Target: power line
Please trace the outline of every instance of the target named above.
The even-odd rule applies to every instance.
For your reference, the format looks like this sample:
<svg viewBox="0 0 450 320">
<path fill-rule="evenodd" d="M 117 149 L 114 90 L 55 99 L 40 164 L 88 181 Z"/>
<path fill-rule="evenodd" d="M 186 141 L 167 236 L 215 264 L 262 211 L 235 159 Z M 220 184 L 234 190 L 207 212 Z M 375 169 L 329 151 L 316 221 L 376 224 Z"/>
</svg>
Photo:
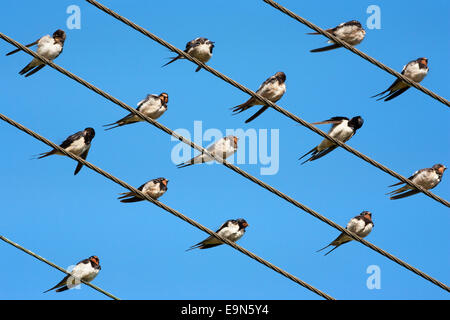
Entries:
<svg viewBox="0 0 450 320">
<path fill-rule="evenodd" d="M 305 19 L 299 16 L 276 2 L 271 0 L 261 0 L 282 12 L 301 23 L 325 36 L 334 42 L 349 50 L 383 70 L 400 79 L 405 82 L 442 103 L 448 107 L 450 107 L 450 102 L 444 98 L 440 96 L 416 82 L 399 73 L 361 51 L 350 45 L 326 31 Z"/>
<path fill-rule="evenodd" d="M 277 105 L 226 76 L 195 58 L 177 48 L 143 28 L 94 0 L 85 0 L 89 3 L 143 34 L 162 45 L 200 66 L 214 75 L 244 92 L 262 101 L 267 105 L 286 116 L 336 144 L 340 146 L 344 149 L 383 171 L 414 188 L 420 191 L 435 200 L 448 207 L 450 207 L 450 203 L 422 187 L 418 185 L 394 171 L 381 164 L 344 143 L 334 138 L 302 119 Z"/>
<path fill-rule="evenodd" d="M 0 234 L 0 239 L 9 244 L 43 262 L 53 267 L 66 274 L 71 275 L 71 273 L 62 268 L 46 259 L 38 255 L 31 251 L 16 243 L 1 235 Z M 120 299 L 111 294 L 104 290 L 90 283 L 78 278 L 74 277 L 75 278 L 85 284 L 96 290 L 109 297 L 115 300 L 120 300 Z"/>
<path fill-rule="evenodd" d="M 17 42 L 1 33 L 0 38 L 1 38 L 26 52 L 34 57 L 39 59 L 65 75 L 71 78 L 121 107 L 138 116 L 142 119 L 176 138 L 186 144 L 213 158 L 227 167 L 251 181 L 255 183 L 306 212 L 349 236 L 353 239 L 361 243 L 420 276 L 445 290 L 450 292 L 450 288 L 444 284 L 426 274 L 367 241 L 350 232 L 344 228 L 290 197 L 262 181 L 251 175 L 241 169 L 210 153 L 205 149 L 199 146 L 156 121 L 146 116 L 135 109 L 130 107 L 119 100 L 68 71 L 39 55 Z"/>
<path fill-rule="evenodd" d="M 233 242 L 223 237 L 186 216 L 174 209 L 150 197 L 123 181 L 85 160 L 69 152 L 33 131 L 0 113 L 0 119 L 6 122 L 42 142 L 59 151 L 69 157 L 81 163 L 92 170 L 127 189 L 159 207 L 199 229 L 218 239 L 244 254 L 291 280 L 324 298 L 330 300 L 335 300 L 334 298 L 285 271 Z"/>
</svg>

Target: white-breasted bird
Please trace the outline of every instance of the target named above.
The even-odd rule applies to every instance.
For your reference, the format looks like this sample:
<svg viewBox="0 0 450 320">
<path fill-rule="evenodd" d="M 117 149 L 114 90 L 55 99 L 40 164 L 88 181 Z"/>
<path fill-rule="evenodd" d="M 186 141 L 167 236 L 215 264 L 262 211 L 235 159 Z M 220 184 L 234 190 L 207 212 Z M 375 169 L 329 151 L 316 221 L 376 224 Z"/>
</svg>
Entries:
<svg viewBox="0 0 450 320">
<path fill-rule="evenodd" d="M 142 113 L 150 118 L 154 120 L 158 119 L 163 113 L 167 111 L 167 104 L 169 99 L 168 94 L 164 92 L 158 95 L 148 94 L 146 98 L 137 103 L 138 108 L 137 106 L 136 110 Z M 110 127 L 104 130 L 108 130 L 122 126 L 142 121 L 145 121 L 133 113 L 131 113 L 123 118 L 113 123 L 107 124 L 103 127 Z"/>
<path fill-rule="evenodd" d="M 37 44 L 38 47 L 36 53 L 51 61 L 60 55 L 63 50 L 64 43 L 66 38 L 66 33 L 62 30 L 59 29 L 54 32 L 52 36 L 46 35 L 42 37 L 36 41 L 25 46 L 30 47 Z M 18 73 L 21 75 L 25 75 L 27 77 L 35 73 L 47 65 L 37 58 L 33 58 L 33 60 Z M 8 53 L 7 56 L 15 53 L 20 51 L 22 49 L 17 49 Z"/>
<path fill-rule="evenodd" d="M 261 85 L 256 92 L 258 94 L 270 101 L 274 103 L 280 100 L 286 91 L 286 87 L 285 83 L 286 79 L 286 76 L 284 72 L 277 72 L 272 76 L 265 80 Z M 253 120 L 264 112 L 270 106 L 267 106 L 261 101 L 253 97 L 252 97 L 246 101 L 246 102 L 235 107 L 231 108 L 235 114 L 240 113 L 256 105 L 262 105 L 262 107 L 253 115 L 244 122 L 247 123 Z"/>
<path fill-rule="evenodd" d="M 353 46 L 357 45 L 362 42 L 364 38 L 366 33 L 360 22 L 355 20 L 344 22 L 335 27 L 325 30 L 330 33 L 339 39 Z M 341 45 L 335 43 L 331 40 L 328 40 L 328 43 L 333 43 L 332 45 L 315 49 L 309 51 L 312 52 L 321 52 L 330 50 L 335 49 L 341 47 Z M 311 35 L 317 35 L 321 33 L 315 32 L 313 33 L 307 33 Z"/>
<path fill-rule="evenodd" d="M 429 71 L 428 62 L 427 58 L 422 57 L 415 60 L 411 61 L 402 68 L 401 74 L 415 82 L 420 83 L 425 77 Z M 384 101 L 388 101 L 398 96 L 403 93 L 410 88 L 410 85 L 399 79 L 396 79 L 390 87 L 384 91 L 371 97 L 373 98 L 382 95 L 386 93 L 387 94 L 377 99 L 378 100 L 384 99 Z"/>
<path fill-rule="evenodd" d="M 101 269 L 99 262 L 99 258 L 96 256 L 92 256 L 87 259 L 85 259 L 77 263 L 70 273 L 63 278 L 60 282 L 53 287 L 49 289 L 44 292 L 45 293 L 54 289 L 57 289 L 56 292 L 61 292 L 72 288 L 80 284 L 82 280 L 86 282 L 91 282 L 97 275 Z"/>
<path fill-rule="evenodd" d="M 366 237 L 372 230 L 374 226 L 372 219 L 372 214 L 368 211 L 363 211 L 363 212 L 351 219 L 347 225 L 346 229 L 351 232 L 362 238 Z M 324 255 L 327 255 L 334 250 L 343 244 L 344 244 L 353 240 L 351 237 L 342 232 L 335 240 L 325 247 L 317 251 L 317 252 L 321 251 L 330 246 L 336 246 Z"/>
<path fill-rule="evenodd" d="M 138 190 L 152 198 L 156 200 L 164 194 L 168 190 L 167 185 L 169 181 L 162 177 L 153 179 L 145 183 L 138 188 Z M 119 194 L 122 195 L 118 198 L 121 202 L 126 203 L 141 201 L 145 200 L 138 195 L 132 192 L 125 192 Z"/>
<path fill-rule="evenodd" d="M 235 242 L 241 238 L 244 235 L 246 227 L 248 227 L 248 223 L 244 219 L 240 218 L 235 220 L 228 220 L 215 232 L 229 241 Z M 208 238 L 190 247 L 187 251 L 198 248 L 201 249 L 206 249 L 217 246 L 223 244 L 223 242 L 212 236 L 209 236 Z"/>
<path fill-rule="evenodd" d="M 190 41 L 186 44 L 186 48 L 184 52 L 199 60 L 204 63 L 208 62 L 212 56 L 213 53 L 214 43 L 206 38 L 200 37 Z M 163 67 L 174 62 L 179 59 L 184 59 L 183 55 L 178 55 L 177 57 L 171 58 L 172 60 L 162 66 Z M 199 65 L 194 72 L 198 72 L 201 68 Z"/>
<path fill-rule="evenodd" d="M 441 164 L 436 164 L 432 166 L 434 167 L 421 169 L 414 172 L 412 176 L 407 179 L 410 180 L 416 184 L 428 190 L 435 187 L 441 182 L 444 171 L 448 168 Z M 406 184 L 405 186 L 390 192 L 386 195 L 391 195 L 390 199 L 393 200 L 402 198 L 410 196 L 419 193 L 420 191 Z M 400 182 L 389 186 L 390 187 L 397 186 L 404 183 Z"/>
<path fill-rule="evenodd" d="M 224 160 L 235 153 L 237 151 L 237 147 L 238 137 L 230 135 L 225 137 L 224 137 L 207 147 L 206 150 Z M 178 168 L 186 167 L 194 164 L 203 163 L 216 160 L 210 156 L 203 153 L 189 160 L 184 162 L 177 165 Z"/>
</svg>

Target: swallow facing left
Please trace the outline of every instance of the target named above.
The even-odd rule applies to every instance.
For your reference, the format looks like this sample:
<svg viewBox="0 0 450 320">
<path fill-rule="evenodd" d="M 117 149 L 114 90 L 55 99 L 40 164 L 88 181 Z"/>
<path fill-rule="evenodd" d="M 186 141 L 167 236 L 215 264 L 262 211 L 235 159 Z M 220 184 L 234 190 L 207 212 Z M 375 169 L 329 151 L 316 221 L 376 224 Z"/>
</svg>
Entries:
<svg viewBox="0 0 450 320">
<path fill-rule="evenodd" d="M 321 122 L 311 123 L 315 125 L 318 124 L 334 124 L 329 131 L 328 134 L 339 141 L 345 142 L 349 140 L 364 123 L 363 119 L 359 116 L 354 117 L 350 120 L 346 117 L 340 117 L 338 116 Z M 320 144 L 312 149 L 306 154 L 299 158 L 299 160 L 312 153 L 312 157 L 301 163 L 303 164 L 309 161 L 312 161 L 320 158 L 332 151 L 339 146 L 325 138 Z"/>
<path fill-rule="evenodd" d="M 357 45 L 362 42 L 364 38 L 366 33 L 361 24 L 361 23 L 355 20 L 353 20 L 348 22 L 342 23 L 335 27 L 325 30 L 330 33 L 339 39 L 344 41 L 349 44 L 353 46 Z M 319 52 L 326 51 L 334 49 L 341 47 L 341 45 L 334 43 L 333 45 L 315 49 L 309 51 L 312 52 Z M 307 33 L 311 35 L 316 35 L 320 33 L 314 32 L 316 33 Z M 328 43 L 333 43 L 333 41 L 329 39 Z"/>
<path fill-rule="evenodd" d="M 60 146 L 62 148 L 80 157 L 85 160 L 88 154 L 89 150 L 91 146 L 91 142 L 95 135 L 95 132 L 93 128 L 88 127 L 82 131 L 80 131 L 68 137 Z M 37 160 L 54 154 L 59 155 L 64 155 L 64 154 L 55 149 L 51 150 L 51 151 L 39 154 Z M 75 175 L 80 171 L 83 165 L 82 163 L 78 163 L 76 168 L 74 174 Z"/>
<path fill-rule="evenodd" d="M 156 200 L 164 194 L 168 190 L 167 186 L 168 180 L 164 178 L 160 177 L 160 178 L 153 179 L 145 183 L 138 188 L 138 190 L 152 198 Z M 119 193 L 122 195 L 117 199 L 123 199 L 119 201 L 125 203 L 142 201 L 145 200 L 138 195 L 132 192 Z"/>
<path fill-rule="evenodd" d="M 245 228 L 248 227 L 248 223 L 243 219 L 239 219 L 235 220 L 228 220 L 215 232 L 229 241 L 235 242 L 243 236 L 245 232 Z M 187 251 L 198 248 L 201 249 L 206 249 L 217 246 L 223 244 L 223 242 L 212 236 L 209 236 L 208 238 L 190 247 Z"/>
<path fill-rule="evenodd" d="M 155 120 L 159 118 L 167 109 L 168 98 L 168 94 L 163 92 L 160 95 L 148 94 L 146 98 L 137 103 L 138 107 L 136 110 L 139 111 L 150 118 Z M 144 121 L 139 117 L 132 112 L 123 118 L 113 123 L 107 124 L 103 127 L 113 126 L 104 130 L 108 130 L 129 124 Z"/>
<path fill-rule="evenodd" d="M 36 53 L 46 58 L 51 61 L 60 55 L 63 50 L 64 42 L 66 38 L 66 34 L 63 30 L 57 29 L 53 34 L 53 36 L 47 35 L 42 37 L 36 41 L 25 46 L 30 47 L 37 44 L 38 47 Z M 24 75 L 27 77 L 35 73 L 47 65 L 38 59 L 34 58 L 32 61 L 19 72 L 20 75 Z M 15 53 L 20 51 L 22 49 L 17 49 L 8 53 L 7 56 Z"/>
<path fill-rule="evenodd" d="M 234 136 L 229 135 L 221 139 L 207 147 L 207 151 L 212 154 L 218 156 L 224 160 L 235 153 L 237 150 L 237 146 L 238 138 Z M 194 164 L 203 163 L 215 160 L 215 159 L 206 154 L 203 153 L 183 163 L 177 165 L 178 168 L 186 167 Z"/>
<path fill-rule="evenodd" d="M 435 187 L 441 182 L 443 174 L 446 169 L 444 165 L 440 164 L 436 164 L 431 168 L 425 168 L 414 172 L 412 176 L 407 179 L 410 180 L 416 184 L 428 190 Z M 413 188 L 406 184 L 406 185 L 396 190 L 392 191 L 386 194 L 394 195 L 389 198 L 392 200 L 399 199 L 410 196 L 416 194 L 420 192 L 419 190 Z M 403 182 L 399 182 L 388 187 L 391 187 L 403 184 Z"/>
<path fill-rule="evenodd" d="M 215 43 L 203 37 L 199 37 L 187 43 L 184 52 L 199 60 L 204 63 L 208 62 L 212 56 L 213 52 L 214 44 Z M 181 54 L 176 57 L 172 58 L 172 60 L 162 66 L 163 67 L 179 59 L 185 59 Z M 197 72 L 202 68 L 199 65 L 195 71 Z"/>
<path fill-rule="evenodd" d="M 43 292 L 45 293 L 54 289 L 57 289 L 56 292 L 61 292 L 72 288 L 80 284 L 80 279 L 86 282 L 91 282 L 97 275 L 101 269 L 99 262 L 99 258 L 96 256 L 92 256 L 87 259 L 85 259 L 77 263 L 70 273 L 70 275 L 66 275 L 60 282 L 53 287 Z"/>
<path fill-rule="evenodd" d="M 420 83 L 424 79 L 427 74 L 429 70 L 428 65 L 428 59 L 422 57 L 415 60 L 411 61 L 406 65 L 402 68 L 401 74 L 415 82 Z M 382 95 L 386 93 L 387 94 L 377 99 L 378 100 L 384 99 L 384 101 L 388 101 L 398 96 L 403 93 L 411 87 L 400 79 L 396 79 L 390 87 L 384 91 L 376 95 L 372 96 L 372 98 Z"/>
<path fill-rule="evenodd" d="M 286 87 L 285 83 L 286 79 L 286 76 L 284 72 L 277 72 L 276 74 L 266 79 L 258 89 L 256 93 L 274 103 L 281 99 L 286 91 Z M 270 107 L 267 106 L 262 102 L 253 97 L 252 97 L 244 103 L 240 105 L 236 106 L 232 108 L 234 114 L 240 113 L 256 105 L 264 105 L 255 114 L 245 121 L 245 124 L 253 120 L 260 115 Z"/>
<path fill-rule="evenodd" d="M 372 230 L 374 226 L 372 219 L 372 214 L 368 211 L 363 211 L 362 213 L 355 217 L 351 219 L 347 225 L 346 229 L 357 235 L 362 238 L 366 237 Z M 327 255 L 334 250 L 343 244 L 352 241 L 353 239 L 344 233 L 342 232 L 335 240 L 325 247 L 317 251 L 317 252 L 321 251 L 330 246 L 336 246 L 324 255 Z"/>
</svg>

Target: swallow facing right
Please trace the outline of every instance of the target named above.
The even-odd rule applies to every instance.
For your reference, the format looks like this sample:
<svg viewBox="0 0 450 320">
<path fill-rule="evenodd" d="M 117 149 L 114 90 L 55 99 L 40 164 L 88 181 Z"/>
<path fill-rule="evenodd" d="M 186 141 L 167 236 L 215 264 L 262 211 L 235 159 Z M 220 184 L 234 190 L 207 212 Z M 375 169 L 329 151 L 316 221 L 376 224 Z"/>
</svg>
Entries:
<svg viewBox="0 0 450 320">
<path fill-rule="evenodd" d="M 238 137 L 229 135 L 208 146 L 206 150 L 210 153 L 219 157 L 224 160 L 235 153 L 237 151 L 237 147 Z M 186 167 L 194 164 L 203 163 L 215 160 L 215 159 L 206 154 L 202 153 L 197 156 L 183 163 L 178 164 L 177 167 L 180 168 Z"/>
<path fill-rule="evenodd" d="M 286 87 L 285 83 L 286 79 L 286 76 L 284 72 L 277 72 L 276 74 L 266 79 L 258 89 L 256 93 L 274 103 L 281 99 L 286 91 Z M 260 115 L 270 107 L 267 106 L 262 102 L 253 97 L 252 97 L 244 103 L 240 105 L 236 106 L 232 108 L 234 114 L 240 113 L 248 109 L 253 106 L 258 105 L 262 105 L 264 106 L 248 119 L 244 122 L 247 123 L 253 120 Z"/>
<path fill-rule="evenodd" d="M 160 178 L 150 180 L 139 187 L 138 190 L 152 198 L 156 200 L 164 194 L 168 190 L 167 186 L 168 180 L 164 178 L 160 177 Z M 132 192 L 119 193 L 122 195 L 117 199 L 123 199 L 119 201 L 125 203 L 142 201 L 145 200 L 138 195 Z"/>
<path fill-rule="evenodd" d="M 36 41 L 25 46 L 30 47 L 37 44 L 37 54 L 41 55 L 51 61 L 60 55 L 63 50 L 64 42 L 66 38 L 66 33 L 62 30 L 59 29 L 54 32 L 52 38 L 49 34 L 42 37 Z M 25 75 L 27 77 L 35 73 L 47 65 L 40 60 L 35 57 L 32 61 L 19 72 L 20 75 Z M 22 49 L 16 49 L 6 54 L 7 56 L 15 53 L 20 51 Z"/>
<path fill-rule="evenodd" d="M 407 179 L 410 180 L 416 184 L 428 190 L 433 188 L 437 186 L 441 182 L 443 174 L 446 169 L 444 165 L 440 164 L 436 164 L 431 168 L 427 168 L 421 169 L 415 172 L 412 176 Z M 392 200 L 398 199 L 410 196 L 416 194 L 420 192 L 419 190 L 413 188 L 406 184 L 406 185 L 396 190 L 386 193 L 394 196 L 389 197 Z M 388 187 L 391 187 L 403 184 L 403 182 L 399 182 Z"/>
<path fill-rule="evenodd" d="M 212 56 L 213 52 L 214 44 L 215 43 L 203 37 L 199 37 L 187 43 L 184 52 L 199 60 L 204 63 L 208 62 Z M 176 57 L 172 58 L 172 60 L 162 66 L 163 67 L 179 59 L 185 59 L 181 54 Z M 197 72 L 202 68 L 199 65 L 195 71 Z"/>
<path fill-rule="evenodd" d="M 101 269 L 99 262 L 99 258 L 96 256 L 92 256 L 87 259 L 85 259 L 76 264 L 76 265 L 69 274 L 64 277 L 60 282 L 53 287 L 49 289 L 44 292 L 45 293 L 54 289 L 58 288 L 55 292 L 61 292 L 72 288 L 80 284 L 80 279 L 86 282 L 91 282 L 97 275 Z"/>
<path fill-rule="evenodd" d="M 364 122 L 360 116 L 356 116 L 349 120 L 347 117 L 335 117 L 321 122 L 311 123 L 315 125 L 318 124 L 334 124 L 329 131 L 328 134 L 339 141 L 345 142 L 349 140 L 356 132 L 360 128 L 361 128 Z M 312 149 L 306 154 L 299 158 L 299 160 L 312 153 L 312 157 L 301 163 L 303 164 L 309 161 L 312 161 L 320 158 L 337 148 L 339 146 L 334 143 L 326 138 L 320 143 L 320 144 Z"/>
<path fill-rule="evenodd" d="M 215 232 L 229 241 L 235 242 L 243 236 L 245 232 L 245 228 L 248 227 L 248 223 L 243 219 L 239 219 L 235 220 L 228 220 Z M 198 248 L 201 249 L 206 249 L 217 246 L 223 244 L 223 242 L 212 236 L 209 236 L 208 238 L 190 247 L 187 251 Z"/>
<path fill-rule="evenodd" d="M 91 146 L 91 142 L 95 135 L 95 132 L 93 128 L 88 127 L 82 131 L 80 131 L 68 137 L 60 146 L 62 148 L 80 157 L 85 160 L 88 154 L 89 150 Z M 53 150 L 38 155 L 37 160 L 54 154 L 61 155 L 65 155 L 54 148 Z M 83 165 L 82 163 L 78 163 L 76 168 L 74 174 L 75 175 L 80 171 Z"/>
<path fill-rule="evenodd" d="M 366 33 L 361 24 L 361 23 L 355 20 L 339 24 L 339 26 L 325 30 L 330 33 L 339 39 L 342 40 L 351 45 L 354 46 L 362 42 L 364 38 Z M 333 45 L 315 49 L 309 51 L 312 52 L 319 52 L 326 51 L 334 49 L 341 47 L 341 45 L 334 43 Z M 320 34 L 316 32 L 314 33 L 306 33 L 311 35 L 315 35 Z M 329 44 L 334 42 L 332 40 L 328 40 Z"/>
<path fill-rule="evenodd" d="M 368 211 L 363 211 L 362 213 L 355 217 L 351 219 L 347 225 L 346 229 L 357 235 L 362 238 L 366 237 L 372 230 L 374 226 L 372 219 L 372 214 Z M 325 247 L 317 251 L 317 252 L 321 251 L 330 246 L 336 246 L 324 255 L 327 255 L 334 250 L 343 244 L 352 241 L 353 239 L 344 233 L 342 232 L 335 240 Z"/>
<path fill-rule="evenodd" d="M 159 96 L 152 94 L 148 94 L 146 98 L 137 103 L 138 107 L 136 110 L 139 111 L 150 118 L 155 120 L 159 118 L 167 109 L 168 98 L 168 94 L 163 92 Z M 113 126 L 104 130 L 108 130 L 129 124 L 144 121 L 139 117 L 132 112 L 123 118 L 113 123 L 107 124 L 103 127 Z"/>
<path fill-rule="evenodd" d="M 428 65 L 428 59 L 422 57 L 415 60 L 411 61 L 406 65 L 402 68 L 401 74 L 415 82 L 420 83 L 424 79 L 427 74 L 429 70 Z M 381 97 L 376 100 L 384 99 L 384 101 L 388 101 L 398 96 L 410 88 L 408 84 L 397 78 L 390 87 L 384 91 L 376 95 L 372 96 L 372 98 L 388 93 L 386 95 Z"/>
</svg>

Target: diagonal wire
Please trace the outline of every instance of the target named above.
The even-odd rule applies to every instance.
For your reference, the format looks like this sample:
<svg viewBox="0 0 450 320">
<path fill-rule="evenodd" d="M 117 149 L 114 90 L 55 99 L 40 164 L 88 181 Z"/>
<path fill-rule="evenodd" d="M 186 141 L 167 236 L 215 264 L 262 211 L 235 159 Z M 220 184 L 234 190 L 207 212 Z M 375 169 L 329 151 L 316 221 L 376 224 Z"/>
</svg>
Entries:
<svg viewBox="0 0 450 320">
<path fill-rule="evenodd" d="M 28 254 L 39 260 L 68 275 L 72 274 L 59 266 L 42 257 L 31 251 L 16 243 L 1 235 L 0 236 L 0 240 L 2 240 L 7 243 Z M 73 277 L 77 280 L 85 284 L 107 296 L 115 300 L 120 300 L 120 299 L 100 288 L 90 283 L 75 277 Z"/>
<path fill-rule="evenodd" d="M 294 19 L 328 38 L 334 42 L 349 50 L 385 71 L 398 78 L 405 82 L 442 103 L 448 107 L 450 107 L 450 102 L 444 98 L 440 96 L 416 82 L 399 73 L 361 51 L 341 40 L 325 30 L 320 28 L 314 24 L 296 14 L 272 0 L 261 0 L 282 12 Z"/>
<path fill-rule="evenodd" d="M 251 258 L 291 280 L 324 298 L 330 300 L 335 300 L 334 298 L 319 290 L 305 282 L 249 251 L 221 236 L 197 222 L 157 200 L 155 200 L 142 192 L 98 167 L 66 150 L 24 126 L 4 115 L 0 113 L 0 119 L 55 149 L 69 157 L 81 163 L 97 173 L 129 190 L 166 211 L 172 214 L 199 229 L 218 239 Z"/>
<path fill-rule="evenodd" d="M 450 203 L 446 200 L 436 195 L 401 175 L 369 157 L 356 150 L 344 143 L 336 139 L 295 115 L 277 105 L 226 76 L 195 58 L 177 48 L 126 18 L 125 18 L 94 0 L 85 0 L 103 11 L 136 30 L 169 49 L 200 66 L 214 75 L 244 92 L 262 101 L 267 105 L 286 116 L 336 144 L 344 149 L 383 171 L 412 187 L 416 189 L 444 205 L 450 208 Z"/>
<path fill-rule="evenodd" d="M 405 262 L 365 240 L 350 232 L 346 229 L 299 202 L 276 189 L 239 168 L 223 160 L 217 156 L 210 153 L 205 149 L 199 146 L 156 121 L 146 116 L 137 110 L 130 107 L 119 100 L 82 79 L 32 51 L 21 44 L 0 33 L 1 38 L 21 49 L 33 56 L 40 59 L 63 74 L 71 78 L 109 100 L 138 116 L 142 119 L 190 146 L 213 158 L 232 170 L 290 203 L 320 220 L 342 232 L 359 242 L 409 270 L 449 292 L 450 288 L 444 284 Z"/>
</svg>

